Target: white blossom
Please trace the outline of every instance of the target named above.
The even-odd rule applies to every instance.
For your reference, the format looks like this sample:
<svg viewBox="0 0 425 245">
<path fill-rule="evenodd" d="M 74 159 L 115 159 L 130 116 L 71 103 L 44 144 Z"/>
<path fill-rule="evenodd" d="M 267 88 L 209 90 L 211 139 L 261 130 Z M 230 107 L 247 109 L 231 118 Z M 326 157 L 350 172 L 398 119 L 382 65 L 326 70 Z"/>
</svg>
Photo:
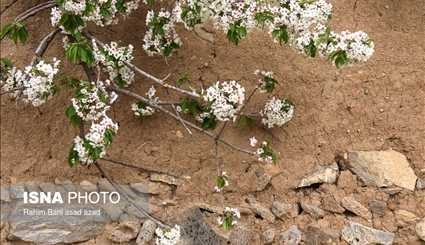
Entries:
<svg viewBox="0 0 425 245">
<path fill-rule="evenodd" d="M 260 113 L 263 118 L 262 119 L 262 123 L 268 127 L 269 128 L 271 128 L 275 126 L 279 126 L 279 127 L 291 120 L 294 115 L 294 107 L 292 103 L 291 103 L 287 100 L 282 100 L 275 97 L 272 97 L 266 104 L 264 108 Z"/>
<path fill-rule="evenodd" d="M 258 141 L 255 137 L 254 135 L 253 137 L 252 137 L 248 140 L 250 140 L 250 146 L 255 147 Z"/>
<path fill-rule="evenodd" d="M 155 231 L 156 236 L 157 236 L 156 240 L 156 244 L 159 245 L 175 245 L 180 240 L 181 232 L 180 226 L 176 225 L 174 227 L 169 229 L 167 228 L 160 228 L 158 227 Z"/>
</svg>

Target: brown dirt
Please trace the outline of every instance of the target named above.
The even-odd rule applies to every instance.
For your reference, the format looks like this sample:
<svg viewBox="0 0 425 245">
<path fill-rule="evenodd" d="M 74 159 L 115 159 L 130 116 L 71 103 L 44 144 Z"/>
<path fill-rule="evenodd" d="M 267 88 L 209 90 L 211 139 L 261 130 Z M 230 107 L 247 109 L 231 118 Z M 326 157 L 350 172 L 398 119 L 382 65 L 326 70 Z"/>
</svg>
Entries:
<svg viewBox="0 0 425 245">
<path fill-rule="evenodd" d="M 245 177 L 251 163 L 256 165 L 255 159 L 221 147 L 220 156 L 231 179 L 232 191 L 223 196 L 212 192 L 216 170 L 212 140 L 197 133 L 191 137 L 179 123 L 160 114 L 143 121 L 134 118 L 129 107 L 131 99 L 121 96 L 111 115 L 120 125 L 119 133 L 108 153 L 111 158 L 181 176 L 191 176 L 190 180 L 176 190 L 178 205 L 161 212 L 164 217 L 195 199 L 213 203 L 242 203 L 247 194 L 254 194 L 261 202 L 268 203 L 275 197 L 282 200 L 298 200 L 306 197 L 313 198 L 329 191 L 325 185 L 318 190 L 295 191 L 291 189 L 300 178 L 319 164 L 331 163 L 337 151 L 356 150 L 378 150 L 392 148 L 406 154 L 418 177 L 425 177 L 425 1 L 413 0 L 405 3 L 390 0 L 372 1 L 343 0 L 334 2 L 332 26 L 337 30 L 364 30 L 375 40 L 376 51 L 371 60 L 364 64 L 338 70 L 324 60 L 307 58 L 286 47 L 273 43 L 266 33 L 254 32 L 236 48 L 218 30 L 213 44 L 201 40 L 193 33 L 182 29 L 179 33 L 184 43 L 183 48 L 165 62 L 163 58 L 147 56 L 142 49 L 145 9 L 139 11 L 117 26 L 92 30 L 101 40 L 108 41 L 119 39 L 125 44 L 131 43 L 136 47 L 134 63 L 160 78 L 171 72 L 170 81 L 175 80 L 184 72 L 188 73 L 195 84 L 210 84 L 219 79 L 233 79 L 241 81 L 250 90 L 256 80 L 253 71 L 258 68 L 274 71 L 280 82 L 277 94 L 291 99 L 296 104 L 296 117 L 284 127 L 268 131 L 255 127 L 242 129 L 228 126 L 223 137 L 237 145 L 248 147 L 248 138 L 254 135 L 259 139 L 269 139 L 280 154 L 278 163 L 266 171 L 277 173 L 272 182 L 272 186 L 261 192 L 253 193 L 240 188 L 248 181 Z M 83 167 L 69 168 L 66 162 L 67 154 L 77 130 L 71 126 L 63 113 L 71 95 L 69 91 L 62 91 L 59 96 L 37 109 L 14 102 L 4 96 L 1 100 L 1 184 L 28 181 L 52 181 L 56 178 L 64 178 L 76 181 L 97 179 L 99 175 L 96 169 Z M 8 41 L 1 43 L 1 57 L 10 56 L 19 65 L 28 64 L 37 43 L 50 28 L 48 13 L 43 13 L 29 21 L 30 41 L 26 46 L 16 46 Z M 377 195 L 395 205 L 415 212 L 420 218 L 425 216 L 425 192 L 405 193 L 393 198 L 372 188 L 361 187 L 352 191 L 365 203 Z M 303 226 L 309 223 L 335 229 L 342 227 L 344 217 L 331 215 L 318 222 L 305 215 L 301 215 L 294 221 L 280 221 L 274 225 L 281 229 L 294 222 Z M 397 233 L 396 241 L 402 243 L 416 241 L 411 226 L 393 228 L 391 212 L 374 225 Z M 103 162 L 108 173 L 119 182 L 136 182 L 148 175 Z M 24 9 L 41 1 L 19 1 L 0 17 L 3 25 Z M 60 38 L 56 39 L 46 56 L 64 59 Z M 131 88 L 143 94 L 152 83 L 140 77 Z M 65 63 L 65 73 L 83 75 L 80 68 Z M 263 229 L 269 227 L 265 221 L 247 217 L 246 222 L 254 223 Z M 262 99 L 260 95 L 248 108 L 260 108 Z M 178 138 L 176 131 L 183 132 L 184 138 Z M 167 91 L 159 89 L 160 95 L 166 95 Z M 2 10 L 6 3 L 2 1 Z"/>
</svg>

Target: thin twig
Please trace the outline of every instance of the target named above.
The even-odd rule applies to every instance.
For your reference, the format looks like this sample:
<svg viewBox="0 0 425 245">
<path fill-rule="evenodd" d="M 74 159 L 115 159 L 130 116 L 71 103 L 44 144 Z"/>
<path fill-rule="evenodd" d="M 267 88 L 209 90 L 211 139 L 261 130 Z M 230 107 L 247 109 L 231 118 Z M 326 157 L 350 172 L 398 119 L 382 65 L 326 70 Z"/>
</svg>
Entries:
<svg viewBox="0 0 425 245">
<path fill-rule="evenodd" d="M 32 16 L 46 9 L 48 9 L 53 7 L 57 4 L 55 2 L 51 1 L 49 1 L 35 6 L 27 10 L 14 18 L 15 22 L 19 22 L 23 21 Z"/>
<path fill-rule="evenodd" d="M 157 83 L 166 88 L 168 88 L 174 90 L 183 94 L 191 96 L 196 98 L 200 98 L 200 95 L 194 91 L 190 91 L 182 89 L 166 83 L 164 81 L 171 75 L 167 75 L 164 79 L 160 79 L 148 73 L 136 66 L 131 63 L 124 61 L 124 64 L 131 69 L 137 73 Z M 89 33 L 84 31 L 84 35 L 88 38 L 96 41 L 101 47 L 105 48 L 105 44 L 99 40 Z"/>
<path fill-rule="evenodd" d="M 161 106 L 153 104 L 146 98 L 140 95 L 125 89 L 122 89 L 115 86 L 108 87 L 117 92 L 124 94 L 142 101 L 154 108 L 161 111 L 179 121 L 179 117 L 173 113 L 166 109 Z M 186 120 L 182 119 L 185 123 L 188 126 L 199 131 L 200 132 L 214 139 L 217 137 L 212 133 Z M 228 146 L 233 149 L 251 155 L 255 155 L 255 153 L 251 151 L 243 149 L 228 142 L 224 140 L 218 138 L 218 142 Z"/>
<path fill-rule="evenodd" d="M 102 175 L 102 176 L 106 178 L 111 185 L 120 193 L 129 204 L 133 205 L 136 209 L 138 211 L 144 216 L 145 216 L 153 221 L 163 228 L 171 228 L 170 226 L 164 223 L 147 212 L 147 211 L 140 207 L 131 200 L 127 194 L 123 191 L 121 189 L 112 179 L 109 175 L 107 175 L 105 171 L 101 168 L 98 162 L 94 162 L 94 164 Z"/>
<path fill-rule="evenodd" d="M 171 105 L 174 110 L 176 114 L 179 118 L 179 121 L 182 123 L 183 127 L 187 130 L 190 135 L 192 135 L 192 134 L 191 130 L 187 127 L 184 121 L 181 116 L 177 110 L 175 105 L 171 104 L 173 105 Z"/>
</svg>

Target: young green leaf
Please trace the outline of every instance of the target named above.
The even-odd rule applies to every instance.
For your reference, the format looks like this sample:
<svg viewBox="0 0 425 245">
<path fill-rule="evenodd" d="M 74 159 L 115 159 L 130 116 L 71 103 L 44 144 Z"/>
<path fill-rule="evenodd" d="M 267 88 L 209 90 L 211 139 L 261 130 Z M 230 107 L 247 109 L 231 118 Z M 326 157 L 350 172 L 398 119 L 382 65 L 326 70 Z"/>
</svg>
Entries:
<svg viewBox="0 0 425 245">
<path fill-rule="evenodd" d="M 66 110 L 65 113 L 67 117 L 70 121 L 72 125 L 77 126 L 79 126 L 80 125 L 82 121 L 80 117 L 78 115 L 75 109 L 71 104 Z"/>
<path fill-rule="evenodd" d="M 78 152 L 74 150 L 74 147 L 72 147 L 69 153 L 68 158 L 68 164 L 72 167 L 76 166 L 79 162 L 79 157 Z"/>
<path fill-rule="evenodd" d="M 237 45 L 240 41 L 241 40 L 247 35 L 247 31 L 246 27 L 242 26 L 241 25 L 240 21 L 238 21 L 230 25 L 227 34 L 227 38 L 232 42 Z"/>
<path fill-rule="evenodd" d="M 272 31 L 272 37 L 278 40 L 280 45 L 282 45 L 282 43 L 287 43 L 289 40 L 289 35 L 287 30 L 287 26 L 283 25 Z"/>
<path fill-rule="evenodd" d="M 16 44 L 19 42 L 24 43 L 25 43 L 29 35 L 25 25 L 19 22 L 13 22 L 15 23 L 8 24 L 1 30 L 0 37 L 2 39 L 7 36 Z"/>
<path fill-rule="evenodd" d="M 70 61 L 74 63 L 78 63 L 83 62 L 89 65 L 91 65 L 94 61 L 94 56 L 92 51 L 88 44 L 84 41 L 80 42 L 78 42 L 69 44 L 65 52 L 67 57 Z"/>
</svg>

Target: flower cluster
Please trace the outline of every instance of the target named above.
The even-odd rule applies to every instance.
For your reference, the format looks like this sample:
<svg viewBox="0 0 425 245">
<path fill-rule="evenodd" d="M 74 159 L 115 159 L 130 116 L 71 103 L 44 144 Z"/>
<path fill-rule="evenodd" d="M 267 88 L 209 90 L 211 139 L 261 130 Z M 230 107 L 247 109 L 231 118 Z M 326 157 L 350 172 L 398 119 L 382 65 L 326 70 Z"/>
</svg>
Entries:
<svg viewBox="0 0 425 245">
<path fill-rule="evenodd" d="M 161 10 L 157 13 L 151 10 L 147 13 L 146 20 L 146 27 L 148 28 L 145 34 L 143 47 L 149 56 L 150 55 L 160 54 L 166 57 L 170 55 L 173 51 L 181 46 L 181 42 L 176 32 L 175 27 L 175 18 L 171 13 L 167 11 Z"/>
<path fill-rule="evenodd" d="M 59 3 L 59 7 L 52 8 L 51 15 L 51 22 L 53 26 L 60 26 L 65 31 L 70 31 L 69 27 L 70 19 L 79 19 L 85 22 L 94 22 L 96 25 L 103 26 L 114 24 L 118 22 L 117 18 L 116 18 L 119 13 L 127 17 L 132 11 L 137 10 L 140 0 L 134 0 L 130 1 L 122 0 L 83 0 L 79 1 L 69 0 L 60 0 Z M 82 24 L 77 27 L 81 30 L 85 26 Z"/>
<path fill-rule="evenodd" d="M 237 224 L 237 220 L 235 219 L 240 219 L 240 213 L 238 209 L 236 208 L 225 207 L 225 209 L 223 215 L 217 219 L 218 223 L 223 229 L 228 230 L 232 228 L 233 226 Z"/>
<path fill-rule="evenodd" d="M 58 90 L 53 81 L 55 76 L 59 71 L 60 60 L 53 58 L 53 62 L 51 64 L 47 63 L 43 60 L 38 61 L 35 65 L 25 67 L 23 71 L 15 67 L 8 70 L 4 80 L 1 81 L 2 89 L 14 97 L 21 97 L 25 102 L 30 103 L 34 106 L 39 106 L 46 102 Z"/>
<path fill-rule="evenodd" d="M 82 138 L 78 135 L 74 140 L 74 144 L 70 154 L 70 163 L 74 165 L 79 162 L 86 164 L 90 164 L 97 160 L 105 155 L 105 150 L 108 145 L 112 142 L 112 138 L 116 133 L 118 129 L 118 125 L 112 121 L 109 117 L 105 116 L 98 122 L 93 122 L 88 133 Z"/>
<path fill-rule="evenodd" d="M 92 40 L 92 44 L 95 61 L 103 65 L 104 69 L 109 75 L 109 79 L 115 82 L 118 86 L 122 87 L 127 86 L 133 82 L 135 74 L 129 67 L 125 65 L 126 62 L 130 63 L 134 58 L 132 55 L 133 50 L 133 46 L 129 45 L 126 47 L 118 47 L 118 44 L 116 42 L 112 42 L 108 45 L 107 43 L 104 48 L 99 48 L 97 45 L 95 40 Z"/>
<path fill-rule="evenodd" d="M 220 175 L 216 177 L 216 187 L 215 185 L 214 189 L 216 192 L 221 192 L 225 187 L 229 185 L 227 173 L 224 170 Z"/>
<path fill-rule="evenodd" d="M 266 104 L 264 108 L 260 113 L 263 118 L 262 119 L 262 123 L 268 127 L 269 128 L 271 128 L 275 126 L 275 125 L 280 127 L 286 123 L 291 120 L 294 115 L 294 105 L 288 100 L 283 100 L 273 97 Z"/>
<path fill-rule="evenodd" d="M 218 81 L 213 85 L 208 88 L 203 96 L 204 99 L 208 104 L 210 108 L 211 112 L 217 119 L 221 121 L 236 120 L 236 115 L 238 111 L 243 105 L 245 98 L 245 90 L 240 84 L 233 80 L 231 81 Z"/>
<path fill-rule="evenodd" d="M 253 73 L 261 78 L 258 80 L 260 85 L 260 91 L 264 93 L 266 92 L 269 93 L 273 92 L 277 83 L 276 79 L 275 81 L 273 74 L 274 75 L 272 71 L 257 70 Z"/>
<path fill-rule="evenodd" d="M 260 147 L 258 148 L 257 149 L 256 153 L 258 156 L 258 160 L 261 162 L 271 163 L 275 163 L 277 159 L 276 153 L 273 150 L 270 145 L 267 141 L 263 141 Z"/>
<path fill-rule="evenodd" d="M 138 101 L 140 102 L 134 103 L 131 105 L 131 109 L 134 113 L 135 116 L 140 117 L 144 117 L 154 115 L 152 114 L 156 111 L 151 107 L 147 105 L 147 104 L 142 101 Z"/>
<path fill-rule="evenodd" d="M 210 0 L 184 0 L 178 1 L 173 11 L 178 22 L 183 22 L 187 28 L 191 28 L 209 18 L 213 19 L 217 27 L 225 31 L 229 40 L 237 44 L 251 29 L 259 27 L 268 31 L 274 40 L 280 43 L 287 43 L 295 49 L 313 57 L 318 54 L 328 58 L 338 66 L 350 63 L 363 62 L 370 58 L 374 50 L 374 45 L 366 33 L 361 31 L 352 33 L 347 31 L 340 33 L 331 32 L 327 26 L 332 14 L 332 5 L 326 0 L 288 0 L 268 1 Z"/>
<path fill-rule="evenodd" d="M 105 83 L 101 81 L 93 82 L 79 81 L 78 88 L 75 97 L 71 99 L 72 104 L 76 112 L 79 117 L 86 121 L 94 121 L 98 120 L 103 117 L 106 116 L 106 112 L 110 109 L 110 105 L 116 100 L 118 96 L 115 92 L 110 92 L 106 91 L 105 84 L 107 85 L 111 83 L 106 79 Z"/>
<path fill-rule="evenodd" d="M 157 237 L 156 240 L 156 244 L 159 245 L 175 245 L 180 240 L 181 232 L 180 226 L 176 225 L 174 227 L 169 229 L 165 228 L 162 228 L 164 229 L 158 227 L 155 231 Z"/>
</svg>

